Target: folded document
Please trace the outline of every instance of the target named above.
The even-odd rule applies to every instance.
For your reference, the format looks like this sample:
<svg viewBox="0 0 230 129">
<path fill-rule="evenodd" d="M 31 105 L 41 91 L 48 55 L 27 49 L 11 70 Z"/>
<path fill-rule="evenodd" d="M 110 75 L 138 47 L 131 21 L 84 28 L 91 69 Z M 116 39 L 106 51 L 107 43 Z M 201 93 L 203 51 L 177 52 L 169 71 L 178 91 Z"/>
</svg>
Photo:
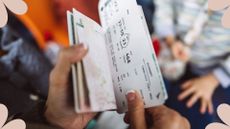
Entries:
<svg viewBox="0 0 230 129">
<path fill-rule="evenodd" d="M 89 51 L 85 58 L 80 62 L 72 66 L 72 76 L 74 91 L 75 108 L 78 113 L 103 111 L 108 110 L 117 110 L 121 113 L 126 112 L 127 110 L 126 92 L 130 90 L 135 90 L 139 92 L 143 99 L 146 108 L 160 105 L 164 103 L 167 98 L 167 94 L 152 44 L 142 8 L 141 6 L 137 5 L 136 0 L 100 0 L 98 8 L 99 12 L 101 25 L 74 9 L 72 12 L 67 11 L 68 26 L 70 43 L 73 45 L 80 43 L 84 43 L 89 47 Z"/>
</svg>

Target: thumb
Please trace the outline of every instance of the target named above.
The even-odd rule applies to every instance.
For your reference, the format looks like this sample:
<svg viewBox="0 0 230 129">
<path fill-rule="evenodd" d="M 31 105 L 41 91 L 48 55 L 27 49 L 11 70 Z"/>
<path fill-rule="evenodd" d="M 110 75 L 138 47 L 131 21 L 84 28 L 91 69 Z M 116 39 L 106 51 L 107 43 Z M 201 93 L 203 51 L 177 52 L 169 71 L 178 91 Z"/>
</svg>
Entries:
<svg viewBox="0 0 230 129">
<path fill-rule="evenodd" d="M 136 91 L 130 90 L 132 91 L 130 91 L 126 93 L 126 97 L 128 102 L 128 107 L 129 121 L 132 129 L 146 129 L 145 113 L 144 104 L 141 97 L 140 96 Z"/>
<path fill-rule="evenodd" d="M 83 44 L 79 44 L 79 45 L 66 48 L 62 49 L 59 54 L 57 63 L 55 68 L 59 70 L 63 74 L 69 74 L 69 70 L 71 65 L 78 62 L 82 60 L 82 58 L 86 55 L 87 51 L 87 46 Z"/>
<path fill-rule="evenodd" d="M 70 47 L 62 49 L 59 53 L 58 60 L 56 65 L 50 75 L 50 81 L 51 83 L 55 83 L 56 86 L 60 85 L 65 85 L 68 81 L 69 74 L 71 67 L 71 65 L 80 61 L 86 55 L 87 51 L 87 47 L 85 45 L 81 44 L 79 45 Z"/>
</svg>

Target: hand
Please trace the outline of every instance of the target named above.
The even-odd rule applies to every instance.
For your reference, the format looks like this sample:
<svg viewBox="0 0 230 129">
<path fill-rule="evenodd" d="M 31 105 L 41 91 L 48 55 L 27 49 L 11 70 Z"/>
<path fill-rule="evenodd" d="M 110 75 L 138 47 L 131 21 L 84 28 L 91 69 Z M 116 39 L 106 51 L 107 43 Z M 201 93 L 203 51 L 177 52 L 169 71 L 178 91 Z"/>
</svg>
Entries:
<svg viewBox="0 0 230 129">
<path fill-rule="evenodd" d="M 171 45 L 171 50 L 174 58 L 180 60 L 184 62 L 188 62 L 190 57 L 189 52 L 188 46 L 187 48 L 185 45 L 184 46 L 182 42 L 178 41 L 177 41 L 175 42 Z"/>
<path fill-rule="evenodd" d="M 65 129 L 83 129 L 87 124 L 94 116 L 96 114 L 76 114 L 74 110 L 74 108 L 71 101 L 71 92 L 73 92 L 69 90 L 72 88 L 68 85 L 69 76 L 71 68 L 71 65 L 75 63 L 80 61 L 86 54 L 87 52 L 87 48 L 82 45 L 77 45 L 79 46 L 75 46 L 68 48 L 63 49 L 60 53 L 57 64 L 51 73 L 50 78 L 50 86 L 47 103 L 46 104 L 47 108 L 45 112 L 45 115 L 48 121 L 53 124 L 61 127 Z"/>
<path fill-rule="evenodd" d="M 219 83 L 218 81 L 213 74 L 210 74 L 199 78 L 193 79 L 186 82 L 182 85 L 182 90 L 184 90 L 178 97 L 179 100 L 181 101 L 190 96 L 191 96 L 186 105 L 187 105 L 188 108 L 191 108 L 200 98 L 201 103 L 200 112 L 203 114 L 208 110 L 211 115 L 213 113 L 213 109 L 212 98 L 214 92 L 217 87 L 218 87 Z"/>
<path fill-rule="evenodd" d="M 179 114 L 173 110 L 170 109 L 164 106 L 162 106 L 150 108 L 146 110 L 144 109 L 144 105 L 142 100 L 140 96 L 137 92 L 133 91 L 132 91 L 127 94 L 128 106 L 128 114 L 127 112 L 125 118 L 125 122 L 130 124 L 130 128 L 133 129 L 190 129 L 190 125 L 188 121 L 183 117 Z M 147 120 L 150 122 L 148 126 L 147 122 Z"/>
</svg>

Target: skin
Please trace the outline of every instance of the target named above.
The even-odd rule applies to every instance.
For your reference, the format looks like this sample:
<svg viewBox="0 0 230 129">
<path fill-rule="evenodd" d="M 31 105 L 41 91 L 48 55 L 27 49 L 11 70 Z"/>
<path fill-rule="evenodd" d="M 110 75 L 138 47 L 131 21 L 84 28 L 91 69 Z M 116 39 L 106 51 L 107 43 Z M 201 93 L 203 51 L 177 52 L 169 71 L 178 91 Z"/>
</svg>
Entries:
<svg viewBox="0 0 230 129">
<path fill-rule="evenodd" d="M 69 75 L 71 67 L 72 64 L 78 62 L 86 55 L 87 51 L 87 49 L 82 45 L 78 45 L 80 46 L 75 46 L 68 48 L 63 49 L 60 53 L 59 56 L 57 64 L 51 73 L 50 78 L 50 86 L 47 103 L 46 104 L 47 108 L 45 112 L 45 115 L 48 121 L 53 124 L 62 128 L 67 129 L 83 129 L 87 124 L 96 114 L 91 113 L 87 114 L 76 114 L 74 110 L 74 106 L 71 103 L 71 97 L 69 84 L 68 79 L 69 81 Z"/>
<path fill-rule="evenodd" d="M 208 111 L 211 115 L 213 112 L 213 108 L 212 97 L 214 92 L 219 85 L 219 81 L 218 80 L 213 73 L 211 73 L 200 77 L 189 80 L 182 84 L 181 89 L 184 91 L 178 96 L 178 100 L 181 101 L 189 97 L 189 99 L 186 104 L 188 108 L 191 108 L 194 104 L 200 100 L 201 103 L 200 112 L 202 114 L 206 113 Z M 166 40 L 166 42 L 170 47 L 173 54 L 174 58 L 182 61 L 186 63 L 189 61 L 189 56 L 187 52 L 186 54 L 186 46 L 180 41 L 174 40 L 176 39 L 172 37 L 174 36 L 169 36 L 165 38 Z"/>
<path fill-rule="evenodd" d="M 140 96 L 137 92 L 133 92 L 135 93 L 130 93 L 127 95 L 128 105 L 128 111 L 124 119 L 129 125 L 130 123 L 130 129 L 190 129 L 190 125 L 188 121 L 185 118 L 175 111 L 166 107 L 167 106 L 162 106 L 150 108 L 145 110 L 143 102 Z M 147 124 L 146 121 L 147 120 L 152 124 Z"/>
<path fill-rule="evenodd" d="M 190 98 L 189 99 L 186 104 L 188 108 L 191 108 L 199 99 L 201 103 L 200 112 L 202 114 L 206 113 L 208 111 L 211 115 L 213 112 L 213 108 L 212 97 L 214 92 L 219 85 L 219 82 L 213 74 L 209 74 L 198 78 L 197 78 L 189 80 L 183 84 L 182 83 L 182 87 L 181 87 L 183 91 L 178 97 L 179 100 L 181 101 L 189 97 Z M 190 97 L 188 96 L 192 96 Z"/>
<path fill-rule="evenodd" d="M 180 60 L 186 63 L 188 62 L 190 57 L 189 58 L 189 53 L 186 51 L 187 47 L 188 46 L 186 46 L 180 41 L 175 39 L 174 36 L 167 36 L 165 39 L 166 44 L 168 45 L 172 52 L 174 58 L 178 60 Z"/>
<path fill-rule="evenodd" d="M 69 77 L 71 65 L 78 62 L 82 60 L 82 59 L 87 53 L 88 49 L 83 45 L 77 45 L 79 46 L 74 46 L 67 48 L 62 49 L 59 55 L 57 63 L 50 76 L 50 86 L 48 98 L 46 106 L 45 116 L 49 122 L 55 125 L 64 129 L 83 129 L 87 124 L 96 114 L 94 113 L 83 114 L 79 114 L 75 113 L 73 103 L 71 100 L 71 93 L 69 83 Z M 186 119 L 176 112 L 164 106 L 154 108 L 150 108 L 146 110 L 144 108 L 143 102 L 139 94 L 134 91 L 134 92 L 127 94 L 128 107 L 128 111 L 126 115 L 126 120 L 130 125 L 132 129 L 190 129 L 190 125 Z M 145 114 L 149 114 L 151 123 L 155 123 L 151 126 L 148 126 L 146 123 L 147 118 Z"/>
<path fill-rule="evenodd" d="M 187 62 L 189 61 L 190 56 L 187 50 L 185 50 L 189 48 L 188 47 L 184 45 L 183 44 L 181 41 L 175 41 L 171 46 L 171 50 L 174 58 L 182 61 L 186 63 Z"/>
</svg>

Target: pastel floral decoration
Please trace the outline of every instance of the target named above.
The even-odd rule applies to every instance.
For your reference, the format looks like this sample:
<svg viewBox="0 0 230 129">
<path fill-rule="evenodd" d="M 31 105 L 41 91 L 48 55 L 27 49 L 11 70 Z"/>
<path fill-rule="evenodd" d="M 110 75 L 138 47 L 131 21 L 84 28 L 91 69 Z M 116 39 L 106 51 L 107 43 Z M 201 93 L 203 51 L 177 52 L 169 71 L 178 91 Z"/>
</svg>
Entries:
<svg viewBox="0 0 230 129">
<path fill-rule="evenodd" d="M 8 111 L 7 107 L 2 104 L 0 104 L 0 129 L 26 129 L 26 125 L 24 121 L 20 119 L 16 119 L 11 121 L 7 123 L 5 123 L 7 120 L 8 115 Z"/>
<path fill-rule="evenodd" d="M 230 129 L 230 105 L 226 104 L 222 104 L 218 107 L 217 111 L 218 115 L 220 118 L 225 124 L 219 123 L 217 122 L 209 124 L 206 128 L 207 129 Z"/>
<path fill-rule="evenodd" d="M 8 18 L 7 8 L 12 12 L 16 14 L 17 14 L 21 15 L 26 13 L 28 9 L 28 7 L 26 3 L 22 0 L 0 0 L 0 28 L 5 26 L 7 24 Z"/>
<path fill-rule="evenodd" d="M 227 28 L 230 28 L 230 7 L 229 9 L 230 4 L 230 0 L 211 0 L 207 1 L 209 2 L 209 9 L 210 9 L 214 11 L 219 11 L 224 10 L 224 14 L 222 18 L 222 25 Z"/>
</svg>

